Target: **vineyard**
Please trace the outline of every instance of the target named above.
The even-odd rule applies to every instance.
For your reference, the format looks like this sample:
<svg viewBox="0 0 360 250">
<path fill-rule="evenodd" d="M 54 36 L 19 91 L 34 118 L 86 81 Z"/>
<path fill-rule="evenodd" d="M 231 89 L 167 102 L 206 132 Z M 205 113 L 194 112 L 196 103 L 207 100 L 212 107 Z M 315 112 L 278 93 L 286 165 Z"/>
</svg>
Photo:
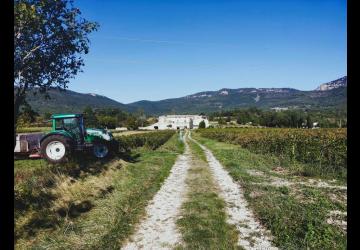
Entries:
<svg viewBox="0 0 360 250">
<path fill-rule="evenodd" d="M 131 150 L 132 149 L 139 147 L 145 147 L 153 150 L 157 148 L 161 145 L 165 143 L 175 132 L 173 131 L 158 131 L 159 132 L 133 134 L 125 136 L 116 136 L 116 138 L 119 142 L 119 151 L 122 152 L 127 152 Z"/>
<path fill-rule="evenodd" d="M 227 129 L 208 129 L 199 131 L 201 136 L 220 141 L 239 145 L 255 153 L 268 154 L 273 154 L 277 156 L 281 159 L 293 162 L 295 161 L 311 165 L 313 171 L 322 175 L 326 175 L 331 174 L 346 178 L 347 162 L 347 129 L 315 129 L 311 130 L 305 129 L 290 129 L 276 128 L 272 129 L 244 128 L 231 128 Z"/>
</svg>

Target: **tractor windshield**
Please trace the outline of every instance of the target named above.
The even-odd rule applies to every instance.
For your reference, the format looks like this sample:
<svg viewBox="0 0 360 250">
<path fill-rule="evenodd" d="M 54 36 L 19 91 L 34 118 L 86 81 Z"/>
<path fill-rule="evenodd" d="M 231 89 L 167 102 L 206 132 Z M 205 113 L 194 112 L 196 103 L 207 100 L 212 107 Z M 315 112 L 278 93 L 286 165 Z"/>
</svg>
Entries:
<svg viewBox="0 0 360 250">
<path fill-rule="evenodd" d="M 63 129 L 68 130 L 72 130 L 78 128 L 79 128 L 78 118 L 67 118 L 65 119 L 56 119 L 56 125 L 55 129 L 57 130 L 61 130 Z"/>
<path fill-rule="evenodd" d="M 70 130 L 76 129 L 80 128 L 79 127 L 78 119 L 76 118 L 67 118 L 69 119 L 65 119 L 63 120 L 64 124 L 64 127 Z"/>
</svg>

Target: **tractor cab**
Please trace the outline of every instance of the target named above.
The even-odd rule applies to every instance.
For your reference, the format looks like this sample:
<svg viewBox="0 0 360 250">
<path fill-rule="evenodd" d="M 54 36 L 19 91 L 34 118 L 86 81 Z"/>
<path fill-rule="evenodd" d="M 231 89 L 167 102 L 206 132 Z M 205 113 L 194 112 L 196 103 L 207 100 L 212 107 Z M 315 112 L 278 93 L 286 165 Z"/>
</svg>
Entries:
<svg viewBox="0 0 360 250">
<path fill-rule="evenodd" d="M 69 134 L 77 143 L 78 144 L 83 144 L 84 142 L 84 138 L 86 134 L 86 128 L 85 130 L 83 115 L 81 114 L 55 114 L 51 116 L 52 122 L 52 131 L 56 132 L 57 131 L 62 131 Z"/>
</svg>

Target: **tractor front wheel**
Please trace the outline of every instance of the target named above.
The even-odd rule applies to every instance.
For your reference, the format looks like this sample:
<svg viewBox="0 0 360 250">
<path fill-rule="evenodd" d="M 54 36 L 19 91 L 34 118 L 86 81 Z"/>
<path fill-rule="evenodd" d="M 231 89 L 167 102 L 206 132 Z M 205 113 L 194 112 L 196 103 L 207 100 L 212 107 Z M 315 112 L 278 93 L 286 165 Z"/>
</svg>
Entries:
<svg viewBox="0 0 360 250">
<path fill-rule="evenodd" d="M 54 163 L 62 163 L 66 161 L 67 161 L 71 154 L 71 143 L 68 139 L 58 135 L 53 135 L 44 139 L 44 140 L 41 144 L 41 152 L 42 156 L 46 158 L 49 162 Z"/>
<path fill-rule="evenodd" d="M 95 143 L 93 149 L 93 153 L 95 157 L 101 159 L 106 158 L 109 154 L 109 148 L 107 144 L 106 143 L 98 142 L 99 143 Z"/>
</svg>

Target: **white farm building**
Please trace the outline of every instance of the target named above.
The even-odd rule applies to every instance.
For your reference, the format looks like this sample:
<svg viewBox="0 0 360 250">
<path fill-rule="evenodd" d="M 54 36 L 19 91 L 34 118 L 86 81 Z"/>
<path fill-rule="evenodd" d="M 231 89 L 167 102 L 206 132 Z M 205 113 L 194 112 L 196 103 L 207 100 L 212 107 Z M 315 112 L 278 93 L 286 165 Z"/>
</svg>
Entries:
<svg viewBox="0 0 360 250">
<path fill-rule="evenodd" d="M 205 127 L 209 127 L 209 122 L 206 116 L 194 115 L 165 115 L 164 116 L 160 116 L 159 115 L 158 122 L 149 126 L 145 127 L 139 127 L 139 129 L 146 130 L 154 130 L 159 129 L 157 130 L 175 129 L 173 130 L 189 128 L 190 129 L 197 129 L 201 121 L 205 121 Z"/>
</svg>

